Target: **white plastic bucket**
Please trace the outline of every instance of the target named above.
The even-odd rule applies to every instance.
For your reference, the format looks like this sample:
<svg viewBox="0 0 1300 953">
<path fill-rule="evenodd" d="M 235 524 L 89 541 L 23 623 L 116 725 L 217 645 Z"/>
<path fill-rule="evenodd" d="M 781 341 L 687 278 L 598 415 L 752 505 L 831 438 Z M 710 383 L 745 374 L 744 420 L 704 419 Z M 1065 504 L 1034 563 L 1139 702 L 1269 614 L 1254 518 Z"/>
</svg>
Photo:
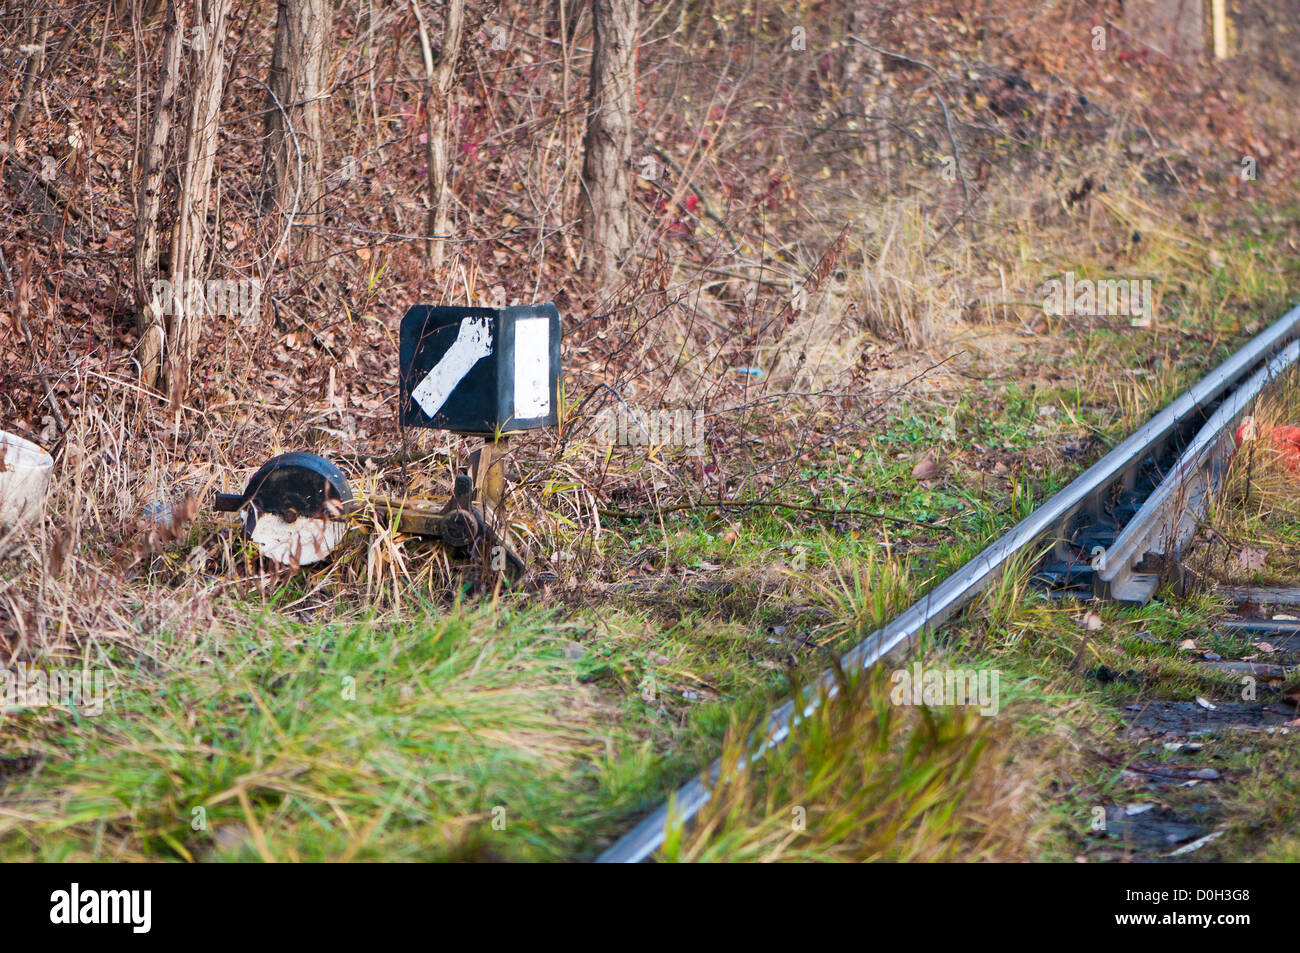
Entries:
<svg viewBox="0 0 1300 953">
<path fill-rule="evenodd" d="M 16 435 L 0 431 L 0 527 L 29 523 L 39 518 L 53 468 L 53 457 L 36 444 Z"/>
</svg>

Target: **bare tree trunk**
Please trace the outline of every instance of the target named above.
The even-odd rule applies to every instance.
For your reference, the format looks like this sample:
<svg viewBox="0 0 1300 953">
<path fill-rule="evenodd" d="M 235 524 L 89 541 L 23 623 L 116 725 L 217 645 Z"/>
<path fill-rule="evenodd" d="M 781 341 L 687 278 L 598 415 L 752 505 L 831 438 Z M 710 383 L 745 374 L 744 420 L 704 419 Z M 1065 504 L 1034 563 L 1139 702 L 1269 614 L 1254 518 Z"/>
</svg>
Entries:
<svg viewBox="0 0 1300 953">
<path fill-rule="evenodd" d="M 180 68 L 180 56 L 185 28 L 185 16 L 182 4 L 174 2 L 168 5 L 164 27 L 163 49 L 152 121 L 140 161 L 141 177 L 136 200 L 135 252 L 134 271 L 139 339 L 137 355 L 142 383 L 152 388 L 160 378 L 164 339 L 164 312 L 170 301 L 170 296 L 163 297 L 155 290 L 154 283 L 160 276 L 158 236 L 166 148 L 172 125 Z"/>
<path fill-rule="evenodd" d="M 303 259 L 314 260 L 319 256 L 320 239 L 318 231 L 322 210 L 324 163 L 324 140 L 322 101 L 328 86 L 328 38 L 331 20 L 328 0 L 278 0 L 275 39 L 264 121 L 263 183 L 260 201 L 263 212 L 281 207 L 304 230 L 300 246 Z"/>
<path fill-rule="evenodd" d="M 428 229 L 428 260 L 434 270 L 442 267 L 451 230 L 451 211 L 452 197 L 449 179 L 450 94 L 455 80 L 455 69 L 460 50 L 465 16 L 464 0 L 446 0 L 445 7 L 443 42 L 435 65 L 426 21 L 418 0 L 409 0 L 417 21 L 426 74 L 426 152 L 430 209 Z"/>
<path fill-rule="evenodd" d="M 223 90 L 225 21 L 231 0 L 171 0 L 166 9 L 162 58 L 153 116 L 140 165 L 142 170 L 137 202 L 134 275 L 140 339 L 137 352 L 142 382 L 151 387 L 165 381 L 174 401 L 180 399 L 186 391 L 206 302 L 202 281 L 209 196 L 217 146 L 218 116 Z M 164 171 L 167 156 L 184 149 L 175 196 L 169 197 L 176 209 L 167 250 L 160 249 L 159 215 L 164 203 Z M 180 99 L 183 48 L 185 52 L 186 129 L 183 137 L 169 151 L 168 146 Z M 186 8 L 192 8 L 196 19 L 192 30 L 186 32 Z"/>
<path fill-rule="evenodd" d="M 224 82 L 226 18 L 231 0 L 195 0 L 195 27 L 190 37 L 189 54 L 191 91 L 189 116 L 171 251 L 173 311 L 168 328 L 164 369 L 168 388 L 175 401 L 187 392 L 191 365 L 196 353 L 201 319 L 206 312 L 206 295 L 201 292 L 207 244 L 205 232 L 210 201 L 210 187 L 217 149 L 219 114 Z"/>
<path fill-rule="evenodd" d="M 636 85 L 637 0 L 593 0 L 594 46 L 591 74 L 590 108 L 586 133 L 583 175 L 585 204 L 584 229 L 588 270 L 609 285 L 617 281 L 619 266 L 632 246 L 631 167 Z"/>
<path fill-rule="evenodd" d="M 37 79 L 44 67 L 46 47 L 45 37 L 49 16 L 49 9 L 42 9 L 38 18 L 31 23 L 30 43 L 39 47 L 37 51 L 28 55 L 22 88 L 19 100 L 10 118 L 7 141 L 7 152 L 14 152 L 32 100 Z"/>
</svg>

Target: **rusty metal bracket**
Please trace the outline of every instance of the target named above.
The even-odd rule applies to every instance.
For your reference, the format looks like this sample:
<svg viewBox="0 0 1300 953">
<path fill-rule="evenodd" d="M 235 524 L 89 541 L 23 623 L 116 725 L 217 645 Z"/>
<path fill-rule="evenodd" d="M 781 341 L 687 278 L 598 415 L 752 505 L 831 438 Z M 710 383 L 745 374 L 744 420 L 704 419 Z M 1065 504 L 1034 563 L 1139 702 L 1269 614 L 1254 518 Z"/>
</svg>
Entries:
<svg viewBox="0 0 1300 953">
<path fill-rule="evenodd" d="M 473 481 L 468 475 L 457 475 L 451 499 L 440 509 L 416 500 L 398 500 L 386 497 L 373 497 L 350 504 L 344 512 L 353 516 L 369 513 L 402 533 L 439 540 L 457 553 L 494 571 L 501 571 L 513 582 L 523 578 L 526 568 L 523 560 L 511 546 L 495 532 L 481 505 L 472 501 Z"/>
</svg>

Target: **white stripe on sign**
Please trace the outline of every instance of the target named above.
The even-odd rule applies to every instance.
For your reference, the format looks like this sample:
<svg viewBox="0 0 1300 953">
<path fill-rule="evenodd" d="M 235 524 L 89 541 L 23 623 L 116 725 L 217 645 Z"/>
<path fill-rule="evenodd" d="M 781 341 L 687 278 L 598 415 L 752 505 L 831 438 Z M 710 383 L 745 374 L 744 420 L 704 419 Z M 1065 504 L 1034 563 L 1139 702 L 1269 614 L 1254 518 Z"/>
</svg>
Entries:
<svg viewBox="0 0 1300 953">
<path fill-rule="evenodd" d="M 479 360 L 491 354 L 492 348 L 491 322 L 489 318 L 467 317 L 461 320 L 457 338 L 436 365 L 412 391 L 412 396 L 428 417 L 434 417 L 460 382 Z"/>
<path fill-rule="evenodd" d="M 545 317 L 516 320 L 515 326 L 514 385 L 514 413 L 516 418 L 523 420 L 546 416 L 550 411 L 550 319 Z"/>
</svg>

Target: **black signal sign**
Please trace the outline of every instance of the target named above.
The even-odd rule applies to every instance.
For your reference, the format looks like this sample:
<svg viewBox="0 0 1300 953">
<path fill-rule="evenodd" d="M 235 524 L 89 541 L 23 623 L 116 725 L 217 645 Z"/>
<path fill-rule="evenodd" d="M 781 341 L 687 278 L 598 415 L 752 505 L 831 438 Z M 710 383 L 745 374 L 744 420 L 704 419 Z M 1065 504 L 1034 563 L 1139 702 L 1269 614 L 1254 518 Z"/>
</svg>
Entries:
<svg viewBox="0 0 1300 953">
<path fill-rule="evenodd" d="M 560 319 L 555 304 L 546 304 L 494 308 L 416 305 L 410 308 L 400 324 L 400 387 L 403 423 L 410 426 L 438 428 L 460 433 L 490 435 L 554 426 L 558 423 L 560 355 Z"/>
</svg>

